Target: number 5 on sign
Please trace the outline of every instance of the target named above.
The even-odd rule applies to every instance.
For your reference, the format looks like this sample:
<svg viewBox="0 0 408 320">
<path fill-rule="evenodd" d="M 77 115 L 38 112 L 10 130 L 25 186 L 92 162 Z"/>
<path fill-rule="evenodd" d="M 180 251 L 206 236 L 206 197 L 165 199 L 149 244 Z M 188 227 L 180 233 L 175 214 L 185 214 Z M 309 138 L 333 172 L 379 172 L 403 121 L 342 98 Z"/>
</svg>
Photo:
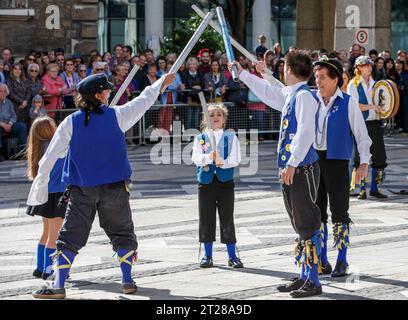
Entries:
<svg viewBox="0 0 408 320">
<path fill-rule="evenodd" d="M 369 38 L 368 34 L 368 30 L 366 29 L 358 29 L 356 33 L 356 39 L 358 44 L 363 45 L 367 44 L 368 42 L 368 38 Z"/>
</svg>

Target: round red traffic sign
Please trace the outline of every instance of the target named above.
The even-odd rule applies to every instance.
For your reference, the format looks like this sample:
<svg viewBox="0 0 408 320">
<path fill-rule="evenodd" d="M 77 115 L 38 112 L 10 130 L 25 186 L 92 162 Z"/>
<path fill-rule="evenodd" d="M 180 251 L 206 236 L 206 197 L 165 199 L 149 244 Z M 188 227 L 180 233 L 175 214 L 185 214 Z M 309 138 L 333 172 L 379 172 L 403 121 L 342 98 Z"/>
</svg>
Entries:
<svg viewBox="0 0 408 320">
<path fill-rule="evenodd" d="M 356 39 L 359 44 L 366 44 L 368 41 L 368 32 L 365 30 L 360 30 L 358 31 L 357 31 L 356 35 Z"/>
</svg>

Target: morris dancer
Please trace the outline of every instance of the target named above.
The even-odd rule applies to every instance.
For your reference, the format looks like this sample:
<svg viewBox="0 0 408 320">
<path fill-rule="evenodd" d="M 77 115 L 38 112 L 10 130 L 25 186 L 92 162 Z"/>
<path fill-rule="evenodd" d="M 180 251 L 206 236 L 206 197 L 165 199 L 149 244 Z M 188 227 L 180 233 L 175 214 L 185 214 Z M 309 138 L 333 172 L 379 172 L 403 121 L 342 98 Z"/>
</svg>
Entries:
<svg viewBox="0 0 408 320">
<path fill-rule="evenodd" d="M 371 165 L 372 169 L 371 180 L 370 196 L 380 199 L 385 199 L 389 197 L 382 193 L 380 187 L 384 180 L 385 176 L 385 169 L 387 166 L 387 159 L 383 135 L 384 131 L 381 120 L 379 120 L 377 114 L 382 111 L 381 107 L 373 104 L 372 97 L 372 92 L 375 82 L 372 78 L 372 67 L 373 63 L 368 56 L 359 56 L 355 63 L 355 76 L 350 82 L 347 89 L 348 94 L 358 101 L 360 109 L 363 113 L 369 136 L 372 141 L 370 151 L 372 155 L 372 161 Z M 364 178 L 361 182 L 360 194 L 358 198 L 363 200 L 367 199 L 366 188 L 366 182 Z M 357 156 L 356 167 L 359 161 Z"/>
<path fill-rule="evenodd" d="M 211 121 L 211 126 L 215 135 L 216 150 L 211 149 L 210 139 L 205 130 L 194 139 L 192 160 L 197 167 L 197 171 L 199 206 L 199 239 L 200 243 L 204 243 L 205 254 L 200 263 L 200 268 L 208 268 L 213 266 L 213 243 L 216 239 L 216 213 L 218 208 L 220 224 L 221 243 L 226 244 L 229 258 L 228 265 L 233 268 L 243 268 L 243 264 L 240 259 L 236 256 L 236 239 L 233 212 L 234 214 L 234 167 L 238 166 L 241 160 L 240 146 L 238 139 L 234 133 L 230 131 L 224 131 L 227 122 L 228 112 L 227 108 L 222 104 L 210 104 L 208 108 Z M 202 123 L 202 128 L 206 127 L 206 123 Z"/>
<path fill-rule="evenodd" d="M 317 103 L 306 83 L 312 73 L 312 63 L 308 55 L 300 51 L 294 51 L 287 55 L 285 67 L 285 76 L 288 87 L 282 88 L 272 85 L 265 80 L 253 75 L 246 71 L 236 62 L 241 80 L 266 104 L 282 112 L 282 117 L 278 147 L 278 163 L 285 206 L 289 215 L 293 228 L 300 238 L 296 241 L 295 252 L 295 260 L 301 267 L 301 275 L 290 283 L 277 287 L 280 292 L 289 292 L 293 298 L 303 298 L 322 294 L 322 286 L 319 281 L 318 270 L 321 242 L 320 230 L 321 222 L 321 213 L 319 207 L 315 204 L 319 183 L 320 171 L 318 163 L 318 157 L 313 145 L 315 138 L 315 117 L 318 107 Z M 264 73 L 261 67 L 257 72 Z"/>
<path fill-rule="evenodd" d="M 64 159 L 59 159 L 55 164 L 50 174 L 50 180 L 48 184 L 48 202 L 39 206 L 28 206 L 26 212 L 29 216 L 41 216 L 43 223 L 43 232 L 37 247 L 37 266 L 32 275 L 37 278 L 42 278 L 45 280 L 50 277 L 53 273 L 52 267 L 53 263 L 51 257 L 55 251 L 57 235 L 63 223 L 65 215 L 65 208 L 58 207 L 58 203 L 59 199 L 63 194 L 67 187 L 67 185 L 61 181 L 64 163 Z M 27 150 L 28 179 L 33 180 L 37 176 L 40 160 L 45 152 L 57 128 L 55 121 L 51 118 L 46 116 L 41 116 L 36 119 L 31 126 Z"/>
<path fill-rule="evenodd" d="M 76 105 L 81 109 L 68 117 L 60 124 L 44 156 L 40 162 L 38 173 L 34 181 L 27 201 L 27 205 L 40 205 L 47 202 L 48 194 L 48 180 L 50 172 L 57 160 L 67 155 L 64 167 L 62 181 L 70 185 L 70 193 L 65 220 L 57 240 L 57 252 L 55 258 L 56 278 L 53 282 L 32 293 L 34 297 L 44 299 L 52 298 L 62 299 L 66 296 L 64 284 L 74 259 L 78 252 L 87 242 L 95 215 L 98 210 L 100 225 L 108 236 L 119 259 L 122 272 L 122 289 L 124 294 L 136 293 L 137 287 L 131 276 L 132 264 L 135 258 L 138 245 L 134 229 L 129 201 L 128 182 L 131 176 L 131 170 L 126 151 L 125 133 L 137 122 L 156 100 L 161 90 L 174 81 L 175 74 L 167 75 L 143 91 L 140 96 L 120 107 L 107 108 L 110 93 L 114 86 L 108 80 L 104 74 L 91 76 L 78 83 L 79 94 Z"/>
<path fill-rule="evenodd" d="M 349 226 L 351 221 L 348 213 L 349 205 L 349 174 L 348 167 L 355 141 L 360 155 L 361 163 L 356 172 L 356 181 L 363 179 L 367 174 L 370 157 L 370 147 L 371 143 L 358 102 L 340 90 L 343 84 L 343 68 L 339 61 L 323 56 L 320 60 L 314 63 L 314 73 L 318 90 L 313 92 L 318 102 L 316 137 L 314 147 L 317 151 L 321 173 L 317 202 L 322 214 L 322 224 L 321 231 L 322 239 L 321 272 L 325 274 L 331 274 L 333 278 L 347 275 L 348 265 L 346 255 L 349 244 L 350 230 Z M 332 217 L 334 239 L 338 252 L 337 262 L 333 272 L 327 257 L 327 248 L 328 230 L 327 226 L 328 218 L 327 210 L 328 200 L 329 200 Z"/>
</svg>

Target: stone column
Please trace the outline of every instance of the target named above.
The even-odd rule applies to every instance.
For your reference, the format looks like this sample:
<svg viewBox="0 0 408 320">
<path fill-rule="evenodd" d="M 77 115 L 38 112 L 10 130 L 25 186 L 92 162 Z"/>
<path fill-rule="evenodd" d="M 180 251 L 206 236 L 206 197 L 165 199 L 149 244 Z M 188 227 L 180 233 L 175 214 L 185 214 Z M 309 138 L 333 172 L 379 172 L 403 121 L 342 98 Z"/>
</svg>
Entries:
<svg viewBox="0 0 408 320">
<path fill-rule="evenodd" d="M 145 2 L 145 42 L 148 46 L 150 48 L 156 51 L 154 47 L 157 46 L 157 40 L 163 38 L 164 30 L 164 5 L 163 0 L 150 0 Z"/>
<path fill-rule="evenodd" d="M 318 49 L 324 48 L 330 52 L 333 48 L 334 40 L 333 40 L 336 0 L 327 0 L 323 1 L 319 0 L 297 0 L 297 48 Z"/>
<path fill-rule="evenodd" d="M 252 12 L 252 40 L 253 38 L 252 47 L 254 48 L 258 46 L 258 36 L 262 34 L 266 35 L 267 41 L 266 45 L 268 48 L 272 46 L 271 31 L 272 26 L 271 21 L 271 0 L 256 0 L 253 7 Z"/>
<path fill-rule="evenodd" d="M 358 43 L 365 47 L 367 55 L 369 50 L 375 48 L 379 50 L 390 49 L 391 45 L 391 23 L 390 19 L 391 5 L 390 0 L 337 0 L 336 11 L 335 42 L 335 50 L 348 49 L 354 43 Z"/>
</svg>

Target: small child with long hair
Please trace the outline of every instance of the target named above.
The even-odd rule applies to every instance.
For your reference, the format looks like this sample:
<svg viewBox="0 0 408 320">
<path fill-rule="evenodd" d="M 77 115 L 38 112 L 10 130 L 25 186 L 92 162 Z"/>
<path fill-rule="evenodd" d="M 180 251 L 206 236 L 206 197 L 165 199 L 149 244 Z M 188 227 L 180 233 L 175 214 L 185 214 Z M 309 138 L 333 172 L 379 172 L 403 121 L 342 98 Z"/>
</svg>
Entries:
<svg viewBox="0 0 408 320">
<path fill-rule="evenodd" d="M 233 215 L 234 211 L 234 167 L 238 166 L 241 160 L 240 147 L 239 142 L 234 132 L 230 131 L 224 131 L 227 121 L 228 111 L 222 103 L 210 104 L 208 108 L 216 146 L 216 150 L 212 149 L 209 136 L 205 129 L 194 140 L 192 159 L 197 168 L 198 191 L 199 207 L 199 242 L 204 244 L 205 254 L 200 263 L 200 268 L 208 268 L 213 266 L 213 243 L 216 239 L 216 213 L 218 208 L 220 224 L 221 243 L 226 244 L 229 258 L 228 265 L 233 268 L 243 268 L 242 262 L 236 255 L 236 239 L 234 221 Z M 203 121 L 201 128 L 207 127 L 205 121 Z"/>
<path fill-rule="evenodd" d="M 48 201 L 44 204 L 36 206 L 28 206 L 26 213 L 31 216 L 41 216 L 43 221 L 43 231 L 37 246 L 37 266 L 33 273 L 34 277 L 46 279 L 53 273 L 52 268 L 53 262 L 51 256 L 56 249 L 56 241 L 58 232 L 61 228 L 65 214 L 65 208 L 58 207 L 58 201 L 67 187 L 66 183 L 61 182 L 63 169 L 64 159 L 59 159 L 54 166 L 51 172 L 48 187 Z M 56 123 L 51 117 L 44 116 L 36 119 L 33 123 L 30 132 L 27 151 L 28 173 L 28 178 L 32 181 L 38 175 L 39 163 L 56 131 Z"/>
</svg>

